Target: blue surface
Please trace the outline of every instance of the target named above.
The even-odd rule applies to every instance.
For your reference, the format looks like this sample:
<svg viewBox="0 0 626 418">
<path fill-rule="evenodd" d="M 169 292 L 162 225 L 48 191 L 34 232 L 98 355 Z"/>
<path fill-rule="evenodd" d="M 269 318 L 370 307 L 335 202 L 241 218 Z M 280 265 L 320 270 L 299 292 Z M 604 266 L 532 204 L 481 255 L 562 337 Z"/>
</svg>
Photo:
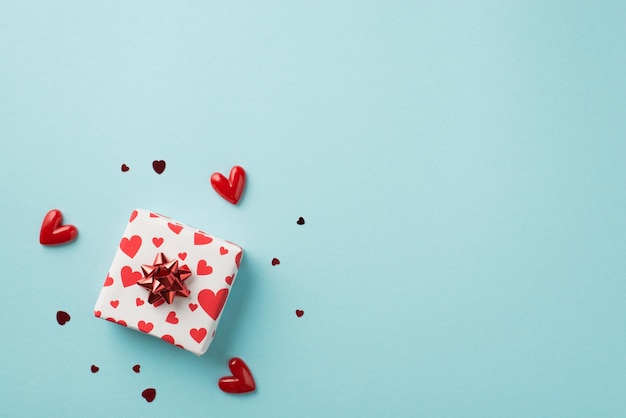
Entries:
<svg viewBox="0 0 626 418">
<path fill-rule="evenodd" d="M 626 3 L 618 1 L 494 2 L 173 2 L 81 1 L 47 2 L 3 0 L 0 4 L 0 102 L 2 257 L 0 415 L 10 417 L 200 416 L 369 417 L 626 417 L 626 279 L 626 139 Z M 200 358 L 154 339 L 94 318 L 92 309 L 131 210 L 137 206 L 157 211 L 242 245 L 247 253 L 212 347 Z M 79 228 L 79 240 L 65 247 L 45 248 L 37 243 L 41 219 L 53 207 Z M 240 397 L 223 394 L 216 385 L 232 355 L 246 359 L 259 386 L 256 394 Z M 213 171 L 227 172 L 235 163 L 244 166 L 250 176 L 242 202 L 236 208 L 219 198 L 209 185 Z M 139 394 L 147 387 L 157 388 L 156 401 L 147 404 Z M 154 159 L 167 160 L 166 172 L 157 176 L 150 166 Z M 54 321 L 59 308 L 73 317 L 63 328 Z M 130 369 L 136 362 L 143 367 L 138 375 Z"/>
</svg>

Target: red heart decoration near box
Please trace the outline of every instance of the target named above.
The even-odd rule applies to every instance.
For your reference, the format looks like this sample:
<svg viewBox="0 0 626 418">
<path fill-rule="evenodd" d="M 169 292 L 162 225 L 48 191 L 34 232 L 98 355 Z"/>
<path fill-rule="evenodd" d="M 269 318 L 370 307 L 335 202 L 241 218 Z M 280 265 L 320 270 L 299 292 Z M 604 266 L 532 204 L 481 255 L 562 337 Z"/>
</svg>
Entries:
<svg viewBox="0 0 626 418">
<path fill-rule="evenodd" d="M 233 166 L 230 172 L 229 179 L 220 173 L 216 172 L 211 177 L 211 185 L 219 195 L 232 204 L 237 204 L 242 196 L 245 184 L 246 178 L 245 172 L 243 168 L 239 166 Z"/>
<path fill-rule="evenodd" d="M 78 236 L 78 229 L 73 225 L 61 225 L 62 221 L 62 215 L 61 211 L 57 209 L 53 209 L 47 213 L 43 220 L 40 232 L 40 244 L 48 246 L 59 245 L 71 242 Z"/>
<path fill-rule="evenodd" d="M 256 388 L 254 379 L 248 367 L 244 361 L 238 357 L 230 358 L 229 364 L 229 368 L 233 376 L 226 376 L 221 378 L 218 383 L 219 388 L 226 393 L 239 394 L 253 392 Z"/>
</svg>

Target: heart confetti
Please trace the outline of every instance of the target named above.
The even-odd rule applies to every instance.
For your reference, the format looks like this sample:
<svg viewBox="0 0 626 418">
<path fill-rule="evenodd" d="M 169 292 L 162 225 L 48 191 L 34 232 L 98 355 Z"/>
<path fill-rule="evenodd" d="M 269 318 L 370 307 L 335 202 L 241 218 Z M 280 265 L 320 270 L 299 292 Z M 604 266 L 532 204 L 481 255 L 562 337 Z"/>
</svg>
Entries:
<svg viewBox="0 0 626 418">
<path fill-rule="evenodd" d="M 219 388 L 224 392 L 234 394 L 240 394 L 253 392 L 256 388 L 254 379 L 248 367 L 244 361 L 238 357 L 230 358 L 229 364 L 229 368 L 233 376 L 226 376 L 219 379 L 218 384 Z"/>
<path fill-rule="evenodd" d="M 228 179 L 220 173 L 216 172 L 210 177 L 211 184 L 215 191 L 227 201 L 234 205 L 238 203 L 242 195 L 245 186 L 246 178 L 245 170 L 239 166 L 233 166 Z"/>
<path fill-rule="evenodd" d="M 275 266 L 280 264 L 280 260 L 277 258 L 273 258 L 271 262 L 272 266 Z"/>
<path fill-rule="evenodd" d="M 166 167 L 166 162 L 163 160 L 154 160 L 152 164 L 153 168 L 154 171 L 159 175 L 163 173 Z"/>
<path fill-rule="evenodd" d="M 148 388 L 143 391 L 142 391 L 141 395 L 147 402 L 151 402 L 155 399 L 156 395 L 156 389 L 152 388 Z"/>
<path fill-rule="evenodd" d="M 95 365 L 91 365 L 91 369 L 90 367 L 92 373 L 97 373 L 99 371 L 99 367 Z"/>
<path fill-rule="evenodd" d="M 135 373 L 140 373 L 140 366 L 141 365 L 137 364 L 133 366 L 132 369 Z"/>
<path fill-rule="evenodd" d="M 304 311 L 302 310 L 297 309 L 295 312 L 297 317 L 302 317 L 304 315 Z"/>
<path fill-rule="evenodd" d="M 130 168 L 125 164 L 122 164 L 121 167 L 121 171 L 124 172 L 128 172 Z"/>
<path fill-rule="evenodd" d="M 305 221 L 303 217 L 299 217 L 297 221 L 297 224 L 300 225 L 304 225 L 305 223 Z"/>
<path fill-rule="evenodd" d="M 56 319 L 60 326 L 61 324 L 61 326 L 65 325 L 65 323 L 69 322 L 71 318 L 69 314 L 67 312 L 63 311 L 58 311 L 56 315 Z"/>
<path fill-rule="evenodd" d="M 62 214 L 60 210 L 56 209 L 51 209 L 46 215 L 43 220 L 40 232 L 40 244 L 48 246 L 60 245 L 63 244 L 68 243 L 76 239 L 78 232 L 77 228 L 73 225 L 61 225 L 62 221 Z"/>
</svg>

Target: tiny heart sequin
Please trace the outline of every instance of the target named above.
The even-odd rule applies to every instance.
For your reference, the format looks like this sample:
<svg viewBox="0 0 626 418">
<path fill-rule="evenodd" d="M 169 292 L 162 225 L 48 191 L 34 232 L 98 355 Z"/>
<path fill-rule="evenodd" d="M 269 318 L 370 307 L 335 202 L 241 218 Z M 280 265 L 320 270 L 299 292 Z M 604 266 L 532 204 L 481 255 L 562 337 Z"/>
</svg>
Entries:
<svg viewBox="0 0 626 418">
<path fill-rule="evenodd" d="M 141 365 L 137 364 L 133 366 L 132 369 L 135 373 L 140 373 L 140 366 Z"/>
<path fill-rule="evenodd" d="M 155 399 L 156 395 L 156 389 L 152 388 L 148 388 L 143 391 L 142 392 L 141 396 L 148 402 L 152 402 Z"/>
<path fill-rule="evenodd" d="M 90 369 L 92 373 L 97 373 L 99 371 L 99 367 L 95 365 L 91 365 L 91 368 Z"/>
<path fill-rule="evenodd" d="M 58 311 L 56 315 L 56 319 L 59 325 L 65 325 L 65 323 L 69 322 L 71 318 L 69 314 L 67 312 L 63 311 Z"/>
<path fill-rule="evenodd" d="M 273 258 L 271 262 L 272 266 L 275 266 L 280 264 L 280 260 L 276 258 Z"/>
<path fill-rule="evenodd" d="M 166 167 L 166 162 L 163 160 L 154 160 L 152 164 L 153 168 L 154 171 L 158 174 L 162 174 L 164 171 Z"/>
<path fill-rule="evenodd" d="M 63 217 L 61 211 L 57 209 L 53 209 L 46 214 L 43 220 L 40 232 L 40 244 L 47 246 L 61 245 L 62 244 L 68 243 L 76 239 L 78 232 L 77 228 L 73 225 L 61 225 Z"/>
<path fill-rule="evenodd" d="M 305 221 L 303 217 L 299 217 L 297 221 L 297 224 L 300 225 L 304 225 L 305 223 Z"/>
<path fill-rule="evenodd" d="M 240 394 L 252 392 L 255 390 L 255 381 L 246 363 L 240 358 L 235 357 L 230 359 L 229 364 L 229 368 L 233 376 L 226 376 L 221 378 L 218 383 L 219 388 L 226 393 L 236 394 Z"/>
<path fill-rule="evenodd" d="M 122 164 L 121 167 L 121 171 L 124 172 L 128 172 L 129 170 L 129 166 L 125 165 L 127 164 Z"/>
<path fill-rule="evenodd" d="M 297 317 L 302 317 L 304 315 L 304 311 L 302 310 L 297 309 L 295 312 Z"/>
</svg>

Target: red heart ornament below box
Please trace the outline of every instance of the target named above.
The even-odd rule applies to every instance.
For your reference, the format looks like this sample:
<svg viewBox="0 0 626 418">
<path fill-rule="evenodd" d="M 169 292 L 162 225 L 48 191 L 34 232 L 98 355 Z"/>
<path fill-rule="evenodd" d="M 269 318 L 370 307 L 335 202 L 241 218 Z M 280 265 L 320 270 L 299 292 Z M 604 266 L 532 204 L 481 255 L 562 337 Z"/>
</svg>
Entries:
<svg viewBox="0 0 626 418">
<path fill-rule="evenodd" d="M 228 179 L 220 173 L 216 172 L 211 177 L 211 185 L 219 195 L 232 204 L 237 204 L 242 196 L 246 180 L 245 170 L 239 166 L 233 166 Z"/>
<path fill-rule="evenodd" d="M 63 244 L 68 243 L 76 239 L 78 232 L 77 228 L 73 225 L 61 225 L 62 221 L 62 215 L 61 211 L 57 209 L 53 209 L 47 213 L 43 220 L 40 232 L 40 244 L 48 246 L 60 245 Z"/>
<path fill-rule="evenodd" d="M 248 367 L 244 361 L 238 357 L 230 358 L 229 364 L 229 368 L 233 376 L 226 376 L 221 378 L 218 383 L 219 388 L 226 393 L 239 394 L 253 392 L 256 388 L 254 379 Z"/>
</svg>

